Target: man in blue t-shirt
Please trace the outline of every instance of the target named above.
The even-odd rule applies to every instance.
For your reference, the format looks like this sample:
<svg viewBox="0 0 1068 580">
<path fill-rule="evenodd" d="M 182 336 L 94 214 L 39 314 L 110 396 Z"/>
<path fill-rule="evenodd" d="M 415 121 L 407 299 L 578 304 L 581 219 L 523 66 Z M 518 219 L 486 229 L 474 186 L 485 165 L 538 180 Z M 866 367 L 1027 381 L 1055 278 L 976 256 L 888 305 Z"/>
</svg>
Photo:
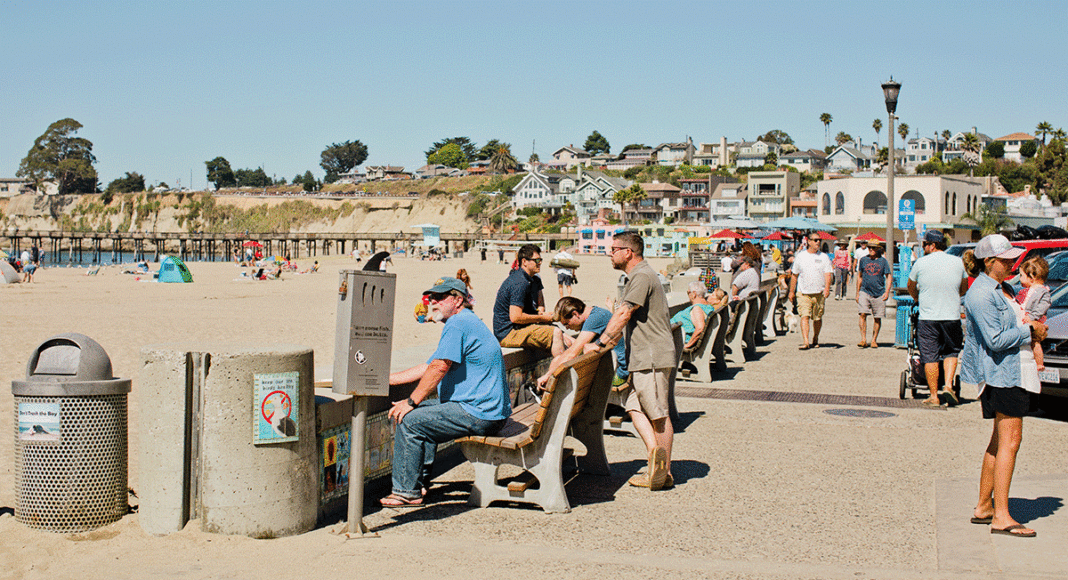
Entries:
<svg viewBox="0 0 1068 580">
<path fill-rule="evenodd" d="M 572 339 L 563 334 L 562 330 L 558 328 L 554 329 L 553 352 L 554 357 L 547 372 L 537 379 L 539 387 L 543 387 L 557 368 L 580 355 L 598 349 L 594 342 L 606 329 L 612 313 L 606 309 L 591 305 L 587 305 L 579 299 L 572 296 L 565 296 L 559 300 L 554 310 L 554 320 L 563 324 L 573 330 L 579 331 L 578 336 Z M 613 349 L 617 365 L 613 382 L 614 386 L 622 385 L 628 378 L 624 340 L 622 336 Z"/>
<path fill-rule="evenodd" d="M 502 347 L 528 347 L 539 348 L 547 351 L 551 349 L 553 330 L 551 324 L 553 316 L 545 313 L 544 300 L 541 280 L 537 275 L 541 267 L 542 260 L 539 247 L 530 243 L 521 247 L 517 253 L 517 268 L 511 271 L 498 290 L 493 309 L 493 332 Z"/>
<path fill-rule="evenodd" d="M 492 434 L 499 430 L 511 413 L 509 396 L 501 348 L 488 328 L 466 305 L 467 289 L 465 282 L 447 277 L 438 280 L 434 286 L 423 293 L 429 300 L 428 321 L 443 322 L 444 326 L 437 348 L 427 363 L 390 375 L 390 386 L 419 382 L 409 398 L 394 403 L 387 416 L 397 424 L 394 442 L 391 494 L 380 501 L 384 507 L 422 506 L 437 445 L 463 436 Z M 436 390 L 437 400 L 429 399 Z"/>
<path fill-rule="evenodd" d="M 873 331 L 870 348 L 878 348 L 878 337 L 881 326 L 881 320 L 885 315 L 885 305 L 889 295 L 892 271 L 887 261 L 883 256 L 883 249 L 881 242 L 873 241 L 868 247 L 868 254 L 860 258 L 858 265 L 858 271 L 856 299 L 859 315 L 859 327 L 862 337 L 857 347 L 868 348 L 866 319 L 869 314 L 873 316 Z"/>
</svg>

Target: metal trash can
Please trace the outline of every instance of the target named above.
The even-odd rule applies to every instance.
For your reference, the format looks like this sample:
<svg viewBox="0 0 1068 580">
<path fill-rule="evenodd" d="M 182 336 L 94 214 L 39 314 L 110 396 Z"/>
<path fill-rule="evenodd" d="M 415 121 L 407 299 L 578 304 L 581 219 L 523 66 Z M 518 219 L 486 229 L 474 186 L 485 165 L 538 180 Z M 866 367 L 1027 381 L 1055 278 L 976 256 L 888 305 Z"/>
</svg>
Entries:
<svg viewBox="0 0 1068 580">
<path fill-rule="evenodd" d="M 900 348 L 906 348 L 912 332 L 912 326 L 911 317 L 917 307 L 911 296 L 904 295 L 900 295 L 895 298 L 897 303 L 896 310 L 896 320 L 895 347 Z"/>
<path fill-rule="evenodd" d="M 12 381 L 15 421 L 15 518 L 29 527 L 54 532 L 67 533 L 87 531 L 117 521 L 128 512 L 127 437 L 128 425 L 127 399 L 132 380 L 113 378 L 110 358 L 97 342 L 81 334 L 69 333 L 48 338 L 33 352 L 28 363 L 26 381 Z"/>
</svg>

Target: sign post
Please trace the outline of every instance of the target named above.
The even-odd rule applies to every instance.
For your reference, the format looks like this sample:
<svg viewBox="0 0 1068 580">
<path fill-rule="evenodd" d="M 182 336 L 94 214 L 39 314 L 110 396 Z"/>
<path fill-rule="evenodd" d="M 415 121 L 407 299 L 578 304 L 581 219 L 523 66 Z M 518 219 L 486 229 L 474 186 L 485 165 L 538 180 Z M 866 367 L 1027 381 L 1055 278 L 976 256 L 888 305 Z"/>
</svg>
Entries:
<svg viewBox="0 0 1068 580">
<path fill-rule="evenodd" d="M 364 494 L 367 404 L 367 396 L 389 396 L 389 375 L 391 364 L 392 336 L 396 286 L 396 275 L 377 271 L 346 270 L 340 271 L 332 390 L 336 393 L 353 395 L 354 399 L 354 413 L 351 422 L 347 537 L 352 538 L 373 536 L 362 521 Z"/>
</svg>

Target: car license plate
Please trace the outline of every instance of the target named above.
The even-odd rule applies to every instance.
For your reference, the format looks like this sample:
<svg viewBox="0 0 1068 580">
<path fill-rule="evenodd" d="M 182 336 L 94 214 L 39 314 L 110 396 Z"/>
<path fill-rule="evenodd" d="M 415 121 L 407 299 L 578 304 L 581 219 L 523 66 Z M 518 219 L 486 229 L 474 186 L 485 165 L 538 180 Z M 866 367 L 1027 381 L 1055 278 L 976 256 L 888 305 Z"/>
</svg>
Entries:
<svg viewBox="0 0 1068 580">
<path fill-rule="evenodd" d="M 1047 368 L 1046 370 L 1038 371 L 1039 378 L 1041 382 L 1060 384 L 1060 376 L 1059 369 L 1053 368 Z"/>
</svg>

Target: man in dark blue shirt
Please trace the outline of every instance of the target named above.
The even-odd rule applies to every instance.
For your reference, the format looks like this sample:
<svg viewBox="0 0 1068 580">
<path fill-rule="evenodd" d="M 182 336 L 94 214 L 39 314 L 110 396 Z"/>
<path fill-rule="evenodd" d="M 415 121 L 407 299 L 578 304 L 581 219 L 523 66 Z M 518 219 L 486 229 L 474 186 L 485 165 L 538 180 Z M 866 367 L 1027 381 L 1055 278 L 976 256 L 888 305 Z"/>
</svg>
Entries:
<svg viewBox="0 0 1068 580">
<path fill-rule="evenodd" d="M 553 336 L 552 315 L 545 313 L 541 282 L 537 275 L 540 270 L 542 260 L 539 248 L 531 243 L 521 247 L 517 253 L 517 268 L 512 270 L 499 289 L 496 298 L 493 311 L 493 333 L 503 347 L 530 347 L 551 350 Z"/>
<path fill-rule="evenodd" d="M 870 347 L 875 349 L 879 346 L 877 341 L 881 325 L 881 320 L 885 314 L 885 304 L 889 296 L 892 272 L 886 259 L 882 256 L 883 252 L 881 243 L 874 241 L 868 245 L 869 254 L 858 260 L 857 299 L 859 318 L 859 327 L 861 334 L 861 341 L 857 346 L 863 348 Z M 871 342 L 867 342 L 866 318 L 870 313 L 873 317 L 873 332 Z"/>
</svg>

